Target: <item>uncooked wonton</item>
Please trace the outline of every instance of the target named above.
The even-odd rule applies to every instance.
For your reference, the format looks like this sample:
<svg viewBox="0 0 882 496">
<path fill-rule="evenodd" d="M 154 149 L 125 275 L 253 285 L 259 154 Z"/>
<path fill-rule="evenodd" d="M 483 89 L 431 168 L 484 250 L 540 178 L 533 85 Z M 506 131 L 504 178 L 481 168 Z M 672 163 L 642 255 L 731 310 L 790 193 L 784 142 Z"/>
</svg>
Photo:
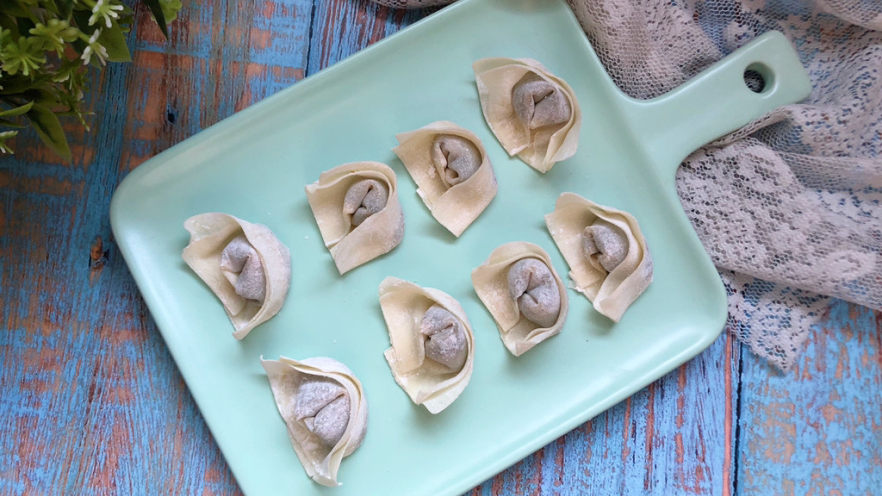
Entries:
<svg viewBox="0 0 882 496">
<path fill-rule="evenodd" d="M 526 163 L 542 173 L 549 171 L 556 163 L 574 155 L 577 149 L 581 122 L 581 111 L 572 88 L 563 80 L 549 72 L 540 62 L 531 59 L 487 58 L 476 61 L 473 65 L 483 114 L 487 123 L 501 144 L 510 155 L 517 155 Z"/>
<path fill-rule="evenodd" d="M 545 217 L 548 229 L 560 251 L 570 267 L 570 275 L 576 290 L 582 293 L 592 302 L 596 310 L 614 321 L 618 322 L 626 310 L 646 289 L 652 280 L 653 272 L 653 262 L 644 237 L 635 218 L 626 212 L 596 204 L 573 193 L 563 193 L 558 199 L 554 211 Z"/>
<path fill-rule="evenodd" d="M 326 247 L 328 248 L 338 270 L 341 275 L 354 268 L 392 250 L 401 242 L 405 230 L 403 213 L 398 200 L 397 181 L 394 171 L 386 165 L 378 162 L 356 162 L 339 166 L 322 173 L 317 182 L 306 186 L 307 198 Z"/>
<path fill-rule="evenodd" d="M 471 326 L 460 304 L 448 294 L 433 288 L 423 288 L 412 283 L 393 277 L 386 277 L 379 287 L 380 304 L 390 337 L 391 347 L 384 353 L 395 380 L 415 404 L 424 405 L 429 412 L 436 414 L 448 407 L 463 391 L 469 383 L 473 369 L 474 353 L 474 339 Z"/>
<path fill-rule="evenodd" d="M 512 354 L 519 356 L 541 342 L 559 333 L 565 321 L 568 308 L 566 289 L 553 267 L 547 253 L 538 246 L 528 242 L 512 242 L 503 245 L 494 250 L 484 264 L 473 270 L 472 279 L 475 291 L 496 322 L 503 343 Z"/>
<path fill-rule="evenodd" d="M 457 237 L 480 215 L 496 195 L 497 185 L 493 169 L 480 140 L 471 132 L 451 122 L 438 121 L 416 130 L 396 135 L 400 145 L 393 149 L 404 165 L 418 187 L 417 193 L 435 218 L 446 228 Z"/>
<path fill-rule="evenodd" d="M 190 233 L 190 243 L 183 249 L 182 258 L 188 265 L 209 287 L 219 299 L 235 328 L 234 337 L 241 340 L 255 327 L 273 317 L 282 307 L 290 285 L 291 263 L 289 251 L 266 226 L 251 223 L 223 213 L 204 213 L 185 220 L 184 226 Z"/>
<path fill-rule="evenodd" d="M 291 443 L 305 471 L 316 483 L 331 487 L 339 485 L 337 475 L 342 459 L 351 454 L 360 446 L 366 432 L 368 410 L 365 395 L 361 383 L 345 365 L 331 358 L 319 357 L 299 361 L 280 356 L 279 360 L 262 360 L 278 410 L 286 425 Z"/>
</svg>

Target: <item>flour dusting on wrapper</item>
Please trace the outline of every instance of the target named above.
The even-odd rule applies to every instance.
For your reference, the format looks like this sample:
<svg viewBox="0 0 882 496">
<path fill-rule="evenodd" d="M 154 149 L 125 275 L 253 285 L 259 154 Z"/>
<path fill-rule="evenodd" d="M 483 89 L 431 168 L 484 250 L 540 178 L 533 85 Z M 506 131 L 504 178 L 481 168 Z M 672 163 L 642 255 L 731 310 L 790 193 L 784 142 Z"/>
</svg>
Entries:
<svg viewBox="0 0 882 496">
<path fill-rule="evenodd" d="M 476 135 L 452 122 L 437 121 L 416 130 L 396 135 L 399 145 L 393 149 L 418 187 L 417 193 L 436 220 L 458 238 L 481 214 L 497 194 L 497 184 L 493 168 L 482 144 Z"/>
<path fill-rule="evenodd" d="M 631 304 L 647 289 L 653 278 L 653 262 L 645 239 L 636 219 L 629 213 L 594 203 L 573 193 L 562 193 L 558 199 L 554 211 L 545 216 L 547 227 L 558 248 L 570 267 L 570 276 L 576 290 L 584 294 L 593 304 L 597 311 L 614 321 L 618 322 Z"/>
<path fill-rule="evenodd" d="M 188 218 L 183 225 L 191 235 L 189 244 L 182 251 L 182 258 L 187 264 L 208 286 L 221 302 L 234 327 L 234 337 L 241 340 L 253 329 L 278 313 L 285 301 L 289 289 L 291 277 L 291 259 L 289 251 L 266 226 L 252 223 L 224 213 L 205 213 Z"/>
<path fill-rule="evenodd" d="M 298 361 L 283 356 L 276 360 L 262 360 L 277 408 L 286 425 L 289 438 L 297 456 L 310 478 L 322 485 L 332 487 L 340 485 L 337 478 L 342 460 L 353 453 L 361 444 L 366 434 L 368 410 L 366 399 L 362 385 L 349 368 L 337 360 L 325 357 L 316 357 Z"/>
<path fill-rule="evenodd" d="M 432 288 L 424 288 L 410 282 L 393 277 L 386 277 L 379 286 L 379 301 L 389 334 L 391 346 L 384 354 L 396 383 L 407 393 L 413 403 L 424 406 L 430 413 L 436 414 L 447 408 L 466 388 L 472 375 L 474 360 L 474 338 L 471 325 L 458 301 L 442 291 Z"/>
<path fill-rule="evenodd" d="M 472 280 L 475 291 L 495 321 L 504 345 L 514 356 L 519 356 L 540 343 L 560 332 L 566 319 L 568 308 L 566 288 L 554 269 L 547 253 L 537 245 L 525 242 L 511 242 L 496 248 L 482 265 L 472 271 Z"/>
<path fill-rule="evenodd" d="M 500 143 L 510 156 L 516 155 L 533 168 L 543 173 L 548 171 L 558 162 L 573 156 L 577 150 L 581 123 L 581 110 L 572 88 L 562 79 L 549 72 L 540 62 L 531 59 L 487 58 L 476 61 L 473 65 L 483 115 L 487 123 Z"/>
<path fill-rule="evenodd" d="M 338 166 L 322 173 L 317 181 L 305 187 L 308 201 L 325 245 L 329 251 L 338 271 L 341 275 L 390 251 L 400 244 L 405 231 L 404 216 L 398 199 L 397 180 L 394 171 L 387 165 L 377 162 L 355 162 Z"/>
</svg>

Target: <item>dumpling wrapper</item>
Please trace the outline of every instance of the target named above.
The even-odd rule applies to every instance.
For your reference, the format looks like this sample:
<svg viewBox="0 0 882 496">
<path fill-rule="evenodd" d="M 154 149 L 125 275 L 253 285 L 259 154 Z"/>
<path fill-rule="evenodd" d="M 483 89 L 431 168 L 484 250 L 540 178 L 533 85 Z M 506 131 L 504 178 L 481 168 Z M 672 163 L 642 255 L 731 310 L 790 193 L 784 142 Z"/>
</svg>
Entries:
<svg viewBox="0 0 882 496">
<path fill-rule="evenodd" d="M 360 382 L 345 365 L 331 358 L 321 357 L 310 358 L 300 361 L 280 356 L 279 360 L 265 360 L 261 358 L 279 413 L 286 424 L 289 437 L 296 454 L 309 477 L 321 485 L 332 487 L 340 485 L 337 476 L 342 459 L 351 454 L 359 447 L 366 433 L 368 409 L 363 387 Z M 315 379 L 331 381 L 343 387 L 349 400 L 349 421 L 340 439 L 333 447 L 329 447 L 301 421 L 297 419 L 297 392 L 301 385 Z"/>
<path fill-rule="evenodd" d="M 436 220 L 457 237 L 482 213 L 497 193 L 497 184 L 493 169 L 482 143 L 476 135 L 452 122 L 438 121 L 416 130 L 396 135 L 399 146 L 393 149 L 418 187 L 417 193 Z M 452 186 L 447 186 L 436 169 L 433 159 L 433 139 L 439 135 L 450 135 L 462 137 L 472 143 L 481 155 L 481 163 L 477 170 L 465 180 Z"/>
<path fill-rule="evenodd" d="M 390 337 L 391 346 L 384 354 L 395 380 L 415 404 L 421 404 L 433 415 L 444 410 L 464 391 L 472 375 L 474 359 L 474 338 L 472 328 L 461 305 L 449 295 L 437 289 L 420 287 L 410 282 L 393 277 L 386 277 L 379 286 L 379 300 Z M 468 348 L 465 363 L 457 373 L 450 372 L 444 367 L 426 358 L 424 341 L 419 334 L 422 317 L 429 308 L 436 303 L 451 313 L 463 324 Z"/>
<path fill-rule="evenodd" d="M 563 80 L 552 74 L 540 63 L 534 59 L 486 58 L 476 61 L 473 65 L 482 110 L 486 121 L 500 143 L 510 156 L 518 155 L 525 163 L 542 173 L 549 171 L 555 163 L 566 159 L 574 155 L 577 149 L 581 124 L 581 111 L 572 88 Z M 567 99 L 571 112 L 569 120 L 563 124 L 546 126 L 531 130 L 523 124 L 516 114 L 512 101 L 512 93 L 515 86 L 528 74 L 532 74 L 557 86 Z"/>
<path fill-rule="evenodd" d="M 322 173 L 317 182 L 306 186 L 307 198 L 326 247 L 328 248 L 338 270 L 341 275 L 356 267 L 392 250 L 401 242 L 405 230 L 403 213 L 398 199 L 397 180 L 394 171 L 386 165 L 378 162 L 356 162 L 341 165 Z M 343 212 L 343 201 L 350 186 L 363 179 L 373 179 L 384 185 L 387 189 L 388 199 L 383 209 L 367 218 L 357 226 L 353 228 L 351 217 Z"/>
<path fill-rule="evenodd" d="M 626 310 L 646 289 L 653 279 L 653 262 L 644 237 L 635 218 L 630 213 L 599 205 L 573 193 L 562 193 L 557 201 L 554 211 L 545 216 L 546 224 L 551 235 L 570 268 L 569 275 L 576 289 L 587 297 L 597 311 L 618 323 Z M 585 256 L 583 245 L 583 231 L 598 220 L 619 230 L 627 240 L 627 251 L 625 257 L 611 272 L 607 272 L 600 263 Z"/>
<path fill-rule="evenodd" d="M 475 291 L 496 322 L 502 340 L 507 349 L 515 356 L 519 356 L 543 341 L 559 333 L 563 326 L 568 310 L 568 299 L 565 286 L 555 270 L 547 253 L 537 245 L 526 242 L 512 242 L 502 245 L 494 250 L 484 264 L 473 270 L 471 277 Z M 508 283 L 508 272 L 512 265 L 525 258 L 534 258 L 540 260 L 548 267 L 554 279 L 560 295 L 560 311 L 557 319 L 551 327 L 542 327 L 526 318 L 521 312 L 517 301 L 510 295 Z"/>
<path fill-rule="evenodd" d="M 187 264 L 208 286 L 221 302 L 235 329 L 233 336 L 240 341 L 254 328 L 277 314 L 285 301 L 291 280 L 291 258 L 288 248 L 281 243 L 267 226 L 254 224 L 224 213 L 204 213 L 185 220 L 184 227 L 190 234 L 190 243 L 183 249 L 182 258 Z M 265 289 L 263 301 L 250 300 L 238 295 L 233 284 L 221 269 L 222 253 L 227 244 L 235 238 L 243 235 L 259 256 L 264 273 Z"/>
</svg>

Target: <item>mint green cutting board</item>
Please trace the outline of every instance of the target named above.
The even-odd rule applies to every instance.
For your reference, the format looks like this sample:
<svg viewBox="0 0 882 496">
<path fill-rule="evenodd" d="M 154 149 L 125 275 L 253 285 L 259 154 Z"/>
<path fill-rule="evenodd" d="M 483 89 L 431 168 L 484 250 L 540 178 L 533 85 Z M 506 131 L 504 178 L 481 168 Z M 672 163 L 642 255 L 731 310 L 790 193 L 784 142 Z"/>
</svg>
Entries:
<svg viewBox="0 0 882 496">
<path fill-rule="evenodd" d="M 809 94 L 809 83 L 790 45 L 779 33 L 766 34 L 670 94 L 652 101 L 636 101 L 621 94 L 608 77 L 564 0 L 464 0 L 160 154 L 130 174 L 116 192 L 111 208 L 112 228 L 132 273 L 200 409 L 243 490 L 248 494 L 437 495 L 463 492 L 630 395 L 700 352 L 719 335 L 726 317 L 726 296 L 717 274 L 682 210 L 673 183 L 676 167 L 690 151 L 783 104 L 796 102 Z M 563 332 L 516 359 L 504 349 L 493 321 L 472 290 L 470 274 L 501 243 L 523 240 L 538 244 L 550 254 L 556 270 L 564 277 L 569 270 L 545 229 L 543 219 L 564 190 L 631 212 L 639 220 L 655 261 L 655 281 L 616 325 L 598 314 L 581 294 L 569 291 L 570 312 Z M 475 370 L 468 388 L 447 410 L 435 416 L 413 404 L 393 380 L 382 353 L 390 344 L 377 299 L 379 282 L 389 274 L 446 291 L 461 302 L 475 328 Z M 369 406 L 369 424 L 364 444 L 341 465 L 339 489 L 322 488 L 308 479 L 295 456 L 258 359 L 260 358 L 330 356 L 347 364 L 364 383 Z M 193 214 L 220 210 L 270 227 L 291 250 L 294 265 L 291 289 L 282 312 L 238 343 L 220 303 L 179 258 L 189 238 L 181 223 Z M 483 121 L 471 68 L 473 60 L 494 56 L 537 58 L 574 88 L 584 115 L 578 153 L 543 176 L 505 153 Z M 407 226 L 403 243 L 391 253 L 340 277 L 323 244 L 302 188 L 328 169 L 348 161 L 384 161 L 396 171 Z M 391 150 L 397 134 L 438 120 L 451 120 L 475 132 L 484 143 L 498 178 L 499 193 L 481 217 L 457 240 L 436 222 L 415 194 L 415 185 Z M 757 95 L 745 86 L 742 75 L 749 65 L 765 75 L 766 89 Z"/>
</svg>

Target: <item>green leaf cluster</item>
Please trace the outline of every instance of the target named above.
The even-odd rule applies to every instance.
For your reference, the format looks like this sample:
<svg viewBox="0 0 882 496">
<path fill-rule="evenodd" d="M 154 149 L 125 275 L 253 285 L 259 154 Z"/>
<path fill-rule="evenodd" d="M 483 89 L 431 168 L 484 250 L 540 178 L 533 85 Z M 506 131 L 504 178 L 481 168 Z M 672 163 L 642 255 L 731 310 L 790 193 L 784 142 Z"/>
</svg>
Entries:
<svg viewBox="0 0 882 496">
<path fill-rule="evenodd" d="M 132 60 L 125 37 L 132 23 L 132 10 L 119 0 L 1 0 L 0 5 L 0 154 L 12 153 L 9 141 L 24 127 L 31 126 L 43 142 L 63 158 L 70 159 L 70 149 L 59 118 L 72 117 L 88 130 L 82 106 L 83 95 L 88 88 L 90 71 L 100 70 L 107 62 L 126 62 Z M 174 19 L 181 7 L 181 0 L 143 0 L 162 31 L 167 37 L 167 23 Z"/>
</svg>

